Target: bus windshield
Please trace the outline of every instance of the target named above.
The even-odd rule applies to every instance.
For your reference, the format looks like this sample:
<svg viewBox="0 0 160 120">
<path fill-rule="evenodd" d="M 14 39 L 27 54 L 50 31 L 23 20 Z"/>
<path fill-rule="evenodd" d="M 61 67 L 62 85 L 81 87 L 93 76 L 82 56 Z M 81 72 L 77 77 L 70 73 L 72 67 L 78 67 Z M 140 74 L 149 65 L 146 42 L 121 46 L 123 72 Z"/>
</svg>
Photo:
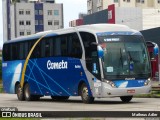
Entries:
<svg viewBox="0 0 160 120">
<path fill-rule="evenodd" d="M 104 50 L 104 56 L 102 60 L 103 66 L 104 75 L 105 79 L 109 79 L 112 80 L 116 79 L 133 78 L 145 78 L 149 77 L 151 73 L 147 50 L 144 43 L 142 36 L 134 35 L 112 35 L 108 36 L 98 36 L 99 42 Z"/>
</svg>

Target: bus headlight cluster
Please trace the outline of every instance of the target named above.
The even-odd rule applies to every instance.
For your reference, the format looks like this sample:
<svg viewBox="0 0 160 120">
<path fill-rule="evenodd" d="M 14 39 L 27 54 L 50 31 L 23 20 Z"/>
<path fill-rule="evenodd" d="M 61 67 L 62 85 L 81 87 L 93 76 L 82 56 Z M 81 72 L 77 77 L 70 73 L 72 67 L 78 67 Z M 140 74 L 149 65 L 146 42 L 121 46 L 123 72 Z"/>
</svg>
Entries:
<svg viewBox="0 0 160 120">
<path fill-rule="evenodd" d="M 107 80 L 105 80 L 106 83 L 110 85 L 112 86 L 110 87 L 116 88 L 116 84 L 115 86 L 114 82 Z"/>
<path fill-rule="evenodd" d="M 144 86 L 146 86 L 151 82 L 151 78 L 149 78 L 144 82 Z"/>
</svg>

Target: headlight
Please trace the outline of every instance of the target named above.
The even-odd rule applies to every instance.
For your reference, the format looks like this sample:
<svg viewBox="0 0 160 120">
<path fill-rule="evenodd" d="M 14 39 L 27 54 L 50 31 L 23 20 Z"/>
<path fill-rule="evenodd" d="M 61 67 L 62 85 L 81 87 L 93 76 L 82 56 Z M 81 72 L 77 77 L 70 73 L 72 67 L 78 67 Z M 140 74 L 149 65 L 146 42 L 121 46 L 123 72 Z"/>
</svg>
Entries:
<svg viewBox="0 0 160 120">
<path fill-rule="evenodd" d="M 148 84 L 151 82 L 151 78 L 149 78 L 144 82 L 144 86 L 150 85 Z"/>
<path fill-rule="evenodd" d="M 114 82 L 107 80 L 103 80 L 108 84 L 112 86 L 110 87 L 116 88 L 116 84 L 115 86 Z"/>
</svg>

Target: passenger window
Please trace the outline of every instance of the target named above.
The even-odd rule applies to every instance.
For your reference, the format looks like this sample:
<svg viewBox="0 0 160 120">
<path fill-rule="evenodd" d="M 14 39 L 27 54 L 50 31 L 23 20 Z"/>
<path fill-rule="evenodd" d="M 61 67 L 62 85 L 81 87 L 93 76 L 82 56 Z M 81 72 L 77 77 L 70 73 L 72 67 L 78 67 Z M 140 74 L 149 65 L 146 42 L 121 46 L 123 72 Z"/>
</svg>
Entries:
<svg viewBox="0 0 160 120">
<path fill-rule="evenodd" d="M 70 47 L 71 51 L 71 57 L 80 58 L 82 57 L 82 49 L 80 41 L 77 34 L 76 33 L 72 35 L 71 36 L 71 43 L 70 41 L 71 47 L 70 45 L 71 49 Z"/>
<path fill-rule="evenodd" d="M 8 45 L 4 45 L 3 50 L 3 60 L 6 61 L 12 60 L 11 59 L 11 54 L 10 50 L 11 52 L 10 48 L 10 44 L 6 44 Z"/>
<path fill-rule="evenodd" d="M 61 36 L 61 55 L 63 56 L 67 56 L 67 37 L 65 36 Z"/>
<path fill-rule="evenodd" d="M 20 43 L 20 50 L 19 59 L 22 59 L 20 60 L 24 59 L 24 43 Z"/>
<path fill-rule="evenodd" d="M 19 44 L 15 43 L 13 44 L 11 44 L 11 59 L 14 60 L 18 60 L 19 58 Z"/>
<path fill-rule="evenodd" d="M 45 52 L 45 57 L 50 57 L 51 56 L 51 52 L 50 47 L 51 49 L 50 39 L 46 39 L 48 40 L 45 40 L 45 50 L 44 48 Z"/>
</svg>

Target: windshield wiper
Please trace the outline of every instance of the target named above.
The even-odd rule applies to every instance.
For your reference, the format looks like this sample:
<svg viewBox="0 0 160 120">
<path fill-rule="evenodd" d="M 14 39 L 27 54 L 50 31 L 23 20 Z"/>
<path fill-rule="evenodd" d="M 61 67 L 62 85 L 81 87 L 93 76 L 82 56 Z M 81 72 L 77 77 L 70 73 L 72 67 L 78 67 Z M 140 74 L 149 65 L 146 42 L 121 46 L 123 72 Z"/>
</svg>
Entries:
<svg viewBox="0 0 160 120">
<path fill-rule="evenodd" d="M 123 69 L 123 60 L 121 48 L 120 49 L 120 58 L 122 67 Z"/>
</svg>

